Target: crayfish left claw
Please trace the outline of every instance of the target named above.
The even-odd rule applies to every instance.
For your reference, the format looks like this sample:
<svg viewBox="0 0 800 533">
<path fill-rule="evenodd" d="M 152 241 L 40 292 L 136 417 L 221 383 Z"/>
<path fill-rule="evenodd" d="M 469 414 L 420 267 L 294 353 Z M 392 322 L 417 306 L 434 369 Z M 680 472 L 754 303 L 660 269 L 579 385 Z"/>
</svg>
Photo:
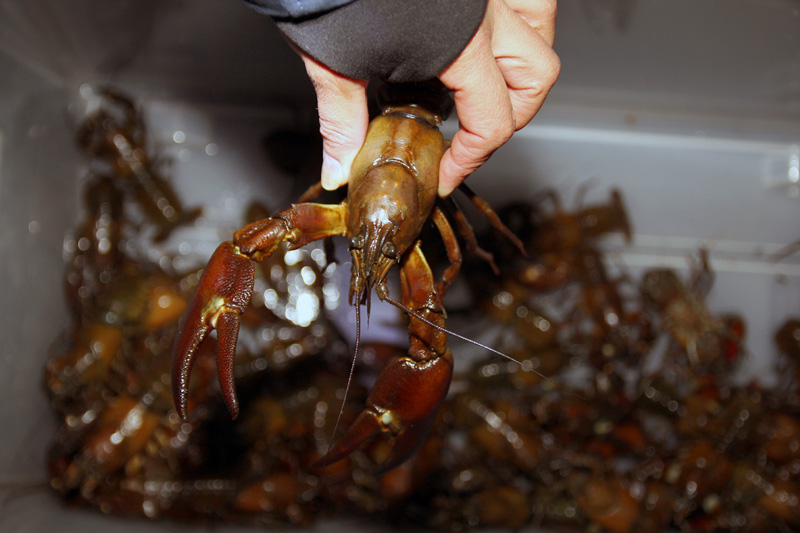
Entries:
<svg viewBox="0 0 800 533">
<path fill-rule="evenodd" d="M 355 420 L 339 444 L 323 457 L 310 466 L 315 469 L 322 468 L 328 464 L 335 463 L 345 458 L 363 444 L 382 432 L 391 430 L 387 429 L 386 414 L 382 415 L 370 410 L 365 410 Z M 393 469 L 403 463 L 415 453 L 424 441 L 430 430 L 434 417 L 430 417 L 422 423 L 409 427 L 395 436 L 392 441 L 391 451 L 388 455 L 375 470 L 375 475 L 381 475 Z M 437 414 L 438 408 L 433 414 Z"/>
<path fill-rule="evenodd" d="M 200 345 L 214 328 L 218 333 L 217 339 L 218 377 L 225 402 L 233 418 L 238 416 L 239 408 L 234 385 L 233 375 L 234 359 L 239 328 L 239 317 L 249 302 L 252 294 L 255 268 L 252 260 L 241 254 L 233 243 L 229 241 L 221 244 L 213 254 L 202 276 L 189 305 L 175 345 L 172 373 L 173 397 L 178 413 L 182 418 L 186 418 L 190 373 Z"/>
<path fill-rule="evenodd" d="M 367 408 L 359 415 L 341 440 L 322 458 L 310 466 L 316 469 L 337 462 L 380 433 L 388 433 L 391 437 L 391 452 L 377 468 L 376 474 L 383 474 L 400 465 L 414 454 L 422 444 L 429 433 L 440 407 L 448 391 L 453 369 L 452 356 L 448 350 L 439 357 L 425 361 L 416 361 L 409 357 L 396 358 L 380 375 L 367 401 Z"/>
</svg>

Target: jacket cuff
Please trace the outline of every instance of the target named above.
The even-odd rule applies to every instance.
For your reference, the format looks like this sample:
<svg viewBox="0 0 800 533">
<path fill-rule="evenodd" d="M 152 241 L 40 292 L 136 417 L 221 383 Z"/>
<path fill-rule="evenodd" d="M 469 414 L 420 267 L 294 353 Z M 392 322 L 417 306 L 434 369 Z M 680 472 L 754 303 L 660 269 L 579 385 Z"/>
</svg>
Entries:
<svg viewBox="0 0 800 533">
<path fill-rule="evenodd" d="M 263 14 L 275 17 L 283 17 L 298 18 L 312 16 L 336 8 L 354 1 L 355 0 L 245 0 L 245 3 L 255 10 Z"/>
</svg>

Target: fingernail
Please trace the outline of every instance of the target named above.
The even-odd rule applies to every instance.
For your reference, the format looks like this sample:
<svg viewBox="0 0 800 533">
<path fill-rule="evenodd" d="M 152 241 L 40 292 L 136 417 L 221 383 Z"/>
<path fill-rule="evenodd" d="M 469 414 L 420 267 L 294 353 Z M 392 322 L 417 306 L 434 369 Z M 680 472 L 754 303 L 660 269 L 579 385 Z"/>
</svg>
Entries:
<svg viewBox="0 0 800 533">
<path fill-rule="evenodd" d="M 455 189 L 455 188 L 448 185 L 445 185 L 440 182 L 438 189 L 438 196 L 442 198 L 445 198 L 451 194 Z"/>
<path fill-rule="evenodd" d="M 440 170 L 438 188 L 438 195 L 443 198 L 449 196 L 455 189 L 457 185 L 451 177 L 450 177 L 452 173 L 447 170 L 452 166 L 449 161 L 450 157 L 449 149 L 445 153 L 440 162 Z"/>
<path fill-rule="evenodd" d="M 323 188 L 331 191 L 340 187 L 345 180 L 343 169 L 341 163 L 335 159 L 326 152 L 323 152 L 323 162 L 321 172 L 321 183 Z"/>
</svg>

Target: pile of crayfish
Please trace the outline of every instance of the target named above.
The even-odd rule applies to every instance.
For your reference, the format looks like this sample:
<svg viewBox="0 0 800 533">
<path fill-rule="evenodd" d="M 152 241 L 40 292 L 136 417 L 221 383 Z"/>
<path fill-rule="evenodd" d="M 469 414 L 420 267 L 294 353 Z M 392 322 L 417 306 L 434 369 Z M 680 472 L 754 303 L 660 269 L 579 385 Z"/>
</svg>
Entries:
<svg viewBox="0 0 800 533">
<path fill-rule="evenodd" d="M 565 209 L 555 193 L 494 211 L 469 189 L 462 190 L 490 223 L 478 237 L 453 201 L 436 199 L 438 161 L 447 145 L 437 128 L 448 107 L 438 99 L 397 101 L 405 92 L 389 95 L 353 167 L 347 198 L 337 205 L 307 202 L 320 191 L 313 186 L 300 202 L 271 216 L 257 203 L 244 215 L 247 225 L 219 247 L 206 267 L 176 273 L 170 260 L 153 261 L 132 243 L 161 242 L 200 213 L 184 210 L 168 182 L 153 169 L 142 120 L 129 98 L 109 91 L 107 108 L 88 118 L 77 140 L 96 164 L 85 188 L 84 217 L 67 243 L 66 293 L 74 324 L 60 339 L 44 373 L 53 408 L 62 422 L 47 457 L 52 486 L 70 503 L 90 505 L 110 514 L 200 522 L 226 521 L 273 526 L 310 524 L 318 520 L 362 514 L 391 523 L 449 531 L 478 528 L 634 531 L 796 530 L 800 522 L 800 320 L 789 319 L 776 334 L 783 381 L 774 391 L 737 381 L 737 369 L 748 354 L 742 318 L 714 314 L 704 302 L 714 280 L 707 253 L 702 250 L 687 280 L 671 269 L 647 269 L 638 280 L 613 270 L 602 250 L 608 239 L 633 238 L 621 191 L 611 190 L 608 202 Z M 371 307 L 370 291 L 406 312 L 411 347 L 370 343 L 358 347 L 358 366 L 352 373 L 353 352 L 323 311 L 342 306 L 334 280 L 337 269 L 324 248 L 306 244 L 344 234 L 352 261 L 350 305 Z M 507 355 L 484 355 L 454 373 L 454 363 L 469 346 L 454 340 L 448 349 L 444 301 L 450 287 L 458 285 L 460 305 L 446 310 L 449 321 Z M 398 265 L 400 296 L 395 298 L 387 281 L 392 266 Z M 462 256 L 457 232 L 470 251 Z"/>
</svg>

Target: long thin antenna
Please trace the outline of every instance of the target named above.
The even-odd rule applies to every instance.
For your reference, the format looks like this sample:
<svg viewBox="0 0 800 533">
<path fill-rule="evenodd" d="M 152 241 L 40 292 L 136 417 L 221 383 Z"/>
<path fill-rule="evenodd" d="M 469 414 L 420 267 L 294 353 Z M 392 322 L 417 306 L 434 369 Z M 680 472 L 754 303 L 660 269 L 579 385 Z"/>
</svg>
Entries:
<svg viewBox="0 0 800 533">
<path fill-rule="evenodd" d="M 560 386 L 553 379 L 536 370 L 529 361 L 521 361 L 511 356 L 479 342 L 449 330 L 423 317 L 413 310 L 386 295 L 383 299 L 411 316 L 440 331 L 464 341 L 468 342 L 500 356 L 517 364 L 524 370 L 532 372 L 545 380 L 555 386 Z M 584 398 L 573 391 L 574 394 L 582 399 Z"/>
<path fill-rule="evenodd" d="M 356 338 L 353 358 L 340 409 L 330 438 L 319 478 L 322 479 L 326 468 L 328 464 L 328 457 L 332 450 L 337 431 L 341 421 L 353 379 L 360 345 L 360 333 L 361 325 L 360 320 L 361 294 L 358 294 L 355 307 L 356 323 Z"/>
</svg>

